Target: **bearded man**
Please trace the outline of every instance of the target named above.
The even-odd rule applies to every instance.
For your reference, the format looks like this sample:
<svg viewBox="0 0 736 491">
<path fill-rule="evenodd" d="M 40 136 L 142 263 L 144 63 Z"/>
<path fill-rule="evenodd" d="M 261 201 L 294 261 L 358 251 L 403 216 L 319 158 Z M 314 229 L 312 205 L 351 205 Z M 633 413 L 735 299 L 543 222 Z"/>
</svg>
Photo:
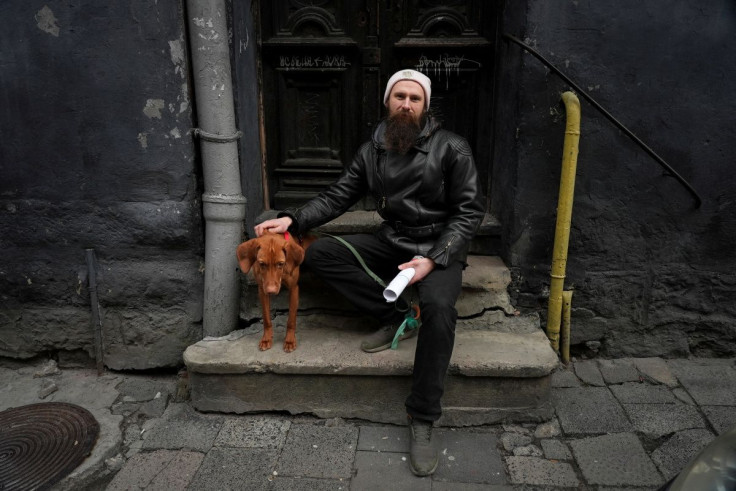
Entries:
<svg viewBox="0 0 736 491">
<path fill-rule="evenodd" d="M 374 198 L 378 213 L 384 220 L 377 233 L 352 235 L 343 237 L 359 254 L 370 270 L 387 280 L 393 278 L 400 269 L 415 268 L 415 274 L 409 283 L 417 286 L 422 327 L 396 334 L 405 316 L 383 298 L 381 286 L 371 278 L 352 251 L 336 239 L 329 237 L 317 240 L 306 251 L 305 264 L 344 295 L 360 310 L 376 317 L 382 326 L 361 342 L 361 350 L 370 353 L 388 349 L 394 341 L 418 335 L 410 393 L 405 402 L 411 434 L 410 467 L 415 476 L 431 475 L 438 465 L 438 453 L 432 442 L 432 425 L 440 418 L 444 381 L 452 353 L 457 315 L 455 304 L 459 295 L 468 247 L 481 221 L 484 211 L 478 178 L 471 150 L 466 140 L 446 130 L 430 115 L 431 80 L 422 73 L 409 69 L 397 72 L 388 80 L 383 101 L 389 116 L 377 126 L 370 141 L 362 145 L 339 179 L 325 191 L 299 208 L 285 210 L 275 219 L 265 221 L 254 228 L 259 237 L 266 229 L 276 233 L 289 232 L 296 236 L 340 216 L 367 193 Z"/>
</svg>

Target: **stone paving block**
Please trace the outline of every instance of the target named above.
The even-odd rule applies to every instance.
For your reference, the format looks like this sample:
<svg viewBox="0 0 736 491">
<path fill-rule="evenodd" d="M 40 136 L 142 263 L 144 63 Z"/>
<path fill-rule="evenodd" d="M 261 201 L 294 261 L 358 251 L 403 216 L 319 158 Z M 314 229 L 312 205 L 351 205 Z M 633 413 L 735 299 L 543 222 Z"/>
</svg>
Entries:
<svg viewBox="0 0 736 491">
<path fill-rule="evenodd" d="M 636 367 L 644 377 L 650 380 L 670 387 L 674 387 L 678 385 L 677 379 L 672 372 L 664 359 L 656 357 L 658 358 L 637 358 L 633 359 L 633 362 Z"/>
<path fill-rule="evenodd" d="M 152 378 L 148 376 L 127 375 L 117 388 L 124 401 L 129 402 L 146 402 L 154 399 L 159 392 L 163 396 L 164 393 L 169 394 L 175 389 L 176 381 L 175 377 L 161 378 Z"/>
<path fill-rule="evenodd" d="M 207 452 L 213 445 L 223 423 L 223 417 L 204 417 L 186 412 L 171 414 L 168 409 L 162 418 L 158 419 L 155 425 L 149 431 L 144 432 L 142 448 L 146 450 L 155 449 L 180 449 Z"/>
<path fill-rule="evenodd" d="M 358 450 L 386 452 L 408 453 L 410 449 L 410 438 L 408 426 L 361 426 L 359 429 Z"/>
<path fill-rule="evenodd" d="M 345 480 L 297 478 L 274 476 L 269 491 L 348 491 L 350 488 L 350 480 Z"/>
<path fill-rule="evenodd" d="M 695 429 L 683 431 L 676 433 L 654 451 L 651 455 L 652 459 L 667 480 L 671 478 L 686 466 L 690 460 L 694 457 L 716 437 L 708 430 L 704 429 Z"/>
<path fill-rule="evenodd" d="M 624 409 L 637 430 L 651 437 L 658 438 L 681 430 L 697 428 L 705 428 L 705 422 L 695 407 L 681 404 L 623 404 Z"/>
<path fill-rule="evenodd" d="M 540 441 L 544 453 L 544 457 L 550 460 L 572 460 L 572 455 L 569 449 L 565 443 L 559 440 L 553 439 L 545 439 Z"/>
<path fill-rule="evenodd" d="M 135 489 L 145 489 L 154 478 L 165 469 L 179 452 L 167 450 L 160 450 L 148 453 L 139 453 L 130 458 L 110 483 L 106 489 L 112 491 Z"/>
<path fill-rule="evenodd" d="M 413 475 L 409 467 L 408 454 L 385 452 L 379 452 L 357 451 L 355 458 L 355 475 L 351 481 L 350 488 L 363 491 L 383 491 L 389 489 L 398 489 L 412 491 L 430 491 L 432 487 L 432 480 L 428 477 L 419 478 Z"/>
<path fill-rule="evenodd" d="M 438 482 L 436 481 L 432 483 L 432 491 L 514 491 L 514 487 L 509 485 L 490 485 L 484 484 L 464 483 Z"/>
<path fill-rule="evenodd" d="M 114 415 L 122 415 L 126 417 L 131 415 L 139 410 L 142 404 L 143 403 L 131 402 L 121 402 L 114 404 L 111 408 L 111 413 Z"/>
<path fill-rule="evenodd" d="M 514 456 L 505 458 L 511 482 L 515 484 L 542 486 L 575 487 L 579 487 L 580 483 L 571 465 L 567 463 L 555 462 L 535 457 L 525 457 Z"/>
<path fill-rule="evenodd" d="M 277 449 L 282 447 L 286 439 L 287 433 L 290 427 L 290 421 L 280 418 L 265 416 L 254 416 L 247 415 L 243 416 L 226 418 L 214 443 L 215 446 L 228 447 L 261 448 L 268 448 Z"/>
<path fill-rule="evenodd" d="M 440 454 L 439 466 L 432 480 L 471 483 L 506 484 L 507 482 L 502 461 L 498 448 L 498 441 L 495 435 L 491 433 L 480 433 L 469 430 L 441 430 L 436 432 L 436 444 Z"/>
<path fill-rule="evenodd" d="M 612 360 L 599 360 L 599 368 L 604 381 L 609 384 L 619 384 L 627 382 L 637 382 L 641 379 L 638 371 L 630 359 L 614 359 Z"/>
<path fill-rule="evenodd" d="M 663 483 L 664 481 L 636 436 L 631 433 L 618 433 L 570 441 L 570 444 L 579 467 L 588 484 L 616 486 L 655 486 Z"/>
<path fill-rule="evenodd" d="M 501 424 L 501 428 L 504 432 L 521 434 L 523 435 L 532 436 L 534 432 L 529 428 L 516 424 Z"/>
<path fill-rule="evenodd" d="M 153 418 L 162 417 L 168 404 L 169 396 L 170 396 L 168 392 L 157 392 L 153 399 L 142 404 L 141 405 L 138 411 L 138 417 Z"/>
<path fill-rule="evenodd" d="M 583 387 L 581 388 L 569 388 L 553 389 L 552 398 L 563 432 L 567 435 L 574 434 L 596 434 L 629 431 L 633 429 L 621 406 L 606 387 Z"/>
<path fill-rule="evenodd" d="M 563 368 L 552 373 L 551 382 L 552 387 L 578 387 L 581 385 L 580 381 L 572 370 Z"/>
<path fill-rule="evenodd" d="M 512 432 L 506 432 L 501 435 L 500 440 L 503 447 L 507 452 L 511 452 L 515 448 L 522 446 L 528 445 L 533 441 L 533 437 L 529 434 L 520 433 Z"/>
<path fill-rule="evenodd" d="M 175 491 L 179 490 L 183 491 L 187 489 L 200 466 L 205 456 L 204 454 L 197 452 L 178 451 L 166 468 L 156 475 L 147 488 L 153 491 L 160 490 Z"/>
<path fill-rule="evenodd" d="M 251 490 L 256 491 L 269 489 L 278 457 L 278 450 L 229 448 L 214 447 L 206 455 L 188 490 L 192 491 L 231 490 Z"/>
<path fill-rule="evenodd" d="M 598 364 L 595 360 L 585 360 L 574 363 L 575 372 L 578 378 L 583 382 L 589 385 L 601 387 L 605 386 L 605 383 L 599 369 Z"/>
<path fill-rule="evenodd" d="M 692 397 L 688 393 L 686 390 L 681 387 L 677 387 L 672 389 L 672 394 L 680 401 L 686 404 L 695 406 L 696 404 Z"/>
<path fill-rule="evenodd" d="M 713 405 L 736 406 L 736 371 L 728 360 L 720 359 L 695 359 L 693 360 L 670 360 L 668 363 L 671 369 L 682 385 L 699 405 Z"/>
<path fill-rule="evenodd" d="M 611 386 L 610 389 L 616 397 L 621 403 L 637 403 L 641 404 L 654 403 L 677 403 L 676 399 L 668 388 L 663 386 L 654 386 L 647 383 L 623 383 L 625 384 Z"/>
<path fill-rule="evenodd" d="M 722 434 L 736 424 L 736 407 L 730 406 L 701 406 L 702 411 L 705 413 L 707 419 L 716 431 L 718 435 Z"/>
<path fill-rule="evenodd" d="M 542 449 L 535 445 L 526 445 L 528 446 L 518 447 L 513 449 L 513 455 L 518 456 L 524 456 L 541 457 L 544 455 Z"/>
<path fill-rule="evenodd" d="M 555 437 L 561 435 L 561 430 L 559 422 L 556 418 L 549 421 L 541 424 L 537 426 L 534 432 L 534 437 L 538 439 Z"/>
<path fill-rule="evenodd" d="M 338 479 L 351 477 L 352 467 L 358 440 L 358 428 L 354 426 L 327 427 L 310 424 L 292 424 L 279 460 L 278 471 L 279 475 L 283 476 Z"/>
</svg>

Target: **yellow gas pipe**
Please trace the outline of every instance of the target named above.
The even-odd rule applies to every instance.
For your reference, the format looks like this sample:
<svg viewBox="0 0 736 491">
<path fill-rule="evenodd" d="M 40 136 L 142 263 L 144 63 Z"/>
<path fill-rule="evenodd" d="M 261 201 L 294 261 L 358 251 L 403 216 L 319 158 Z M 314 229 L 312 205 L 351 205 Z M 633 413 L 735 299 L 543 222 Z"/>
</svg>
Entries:
<svg viewBox="0 0 736 491">
<path fill-rule="evenodd" d="M 562 100 L 566 109 L 566 128 L 563 149 L 563 155 L 559 197 L 558 202 L 556 227 L 551 270 L 550 292 L 548 308 L 547 329 L 547 335 L 554 350 L 559 351 L 561 315 L 562 317 L 562 296 L 565 277 L 574 192 L 574 188 L 580 133 L 580 105 L 578 97 L 573 93 L 568 91 L 562 94 Z"/>
</svg>

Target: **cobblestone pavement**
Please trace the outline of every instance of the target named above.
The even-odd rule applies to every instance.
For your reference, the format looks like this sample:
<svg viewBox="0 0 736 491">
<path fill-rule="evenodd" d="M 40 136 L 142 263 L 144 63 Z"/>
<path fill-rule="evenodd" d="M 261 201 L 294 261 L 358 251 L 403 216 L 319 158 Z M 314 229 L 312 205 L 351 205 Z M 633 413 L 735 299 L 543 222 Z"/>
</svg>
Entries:
<svg viewBox="0 0 736 491">
<path fill-rule="evenodd" d="M 108 373 L 99 378 L 92 369 L 58 369 L 54 362 L 18 365 L 7 361 L 0 364 L 0 410 L 43 400 L 73 402 L 90 409 L 101 424 L 102 432 L 92 456 L 55 489 L 160 490 L 418 490 L 637 489 L 657 489 L 718 435 L 736 423 L 736 366 L 733 359 L 648 359 L 580 360 L 553 374 L 552 399 L 556 417 L 540 424 L 502 424 L 473 427 L 435 428 L 434 433 L 440 453 L 440 465 L 433 477 L 419 478 L 412 476 L 407 463 L 409 445 L 407 428 L 359 421 L 278 414 L 233 415 L 196 413 L 186 402 L 185 375 Z"/>
</svg>

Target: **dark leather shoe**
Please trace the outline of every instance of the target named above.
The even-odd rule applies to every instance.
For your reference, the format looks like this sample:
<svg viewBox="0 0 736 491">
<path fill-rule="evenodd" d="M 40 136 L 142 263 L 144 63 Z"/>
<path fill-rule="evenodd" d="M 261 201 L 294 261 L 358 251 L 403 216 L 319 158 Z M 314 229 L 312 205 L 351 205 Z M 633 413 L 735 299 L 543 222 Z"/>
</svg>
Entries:
<svg viewBox="0 0 736 491">
<path fill-rule="evenodd" d="M 409 424 L 411 436 L 410 455 L 410 468 L 413 474 L 417 476 L 427 476 L 434 473 L 438 465 L 438 453 L 431 441 L 433 422 L 409 417 Z"/>
</svg>

